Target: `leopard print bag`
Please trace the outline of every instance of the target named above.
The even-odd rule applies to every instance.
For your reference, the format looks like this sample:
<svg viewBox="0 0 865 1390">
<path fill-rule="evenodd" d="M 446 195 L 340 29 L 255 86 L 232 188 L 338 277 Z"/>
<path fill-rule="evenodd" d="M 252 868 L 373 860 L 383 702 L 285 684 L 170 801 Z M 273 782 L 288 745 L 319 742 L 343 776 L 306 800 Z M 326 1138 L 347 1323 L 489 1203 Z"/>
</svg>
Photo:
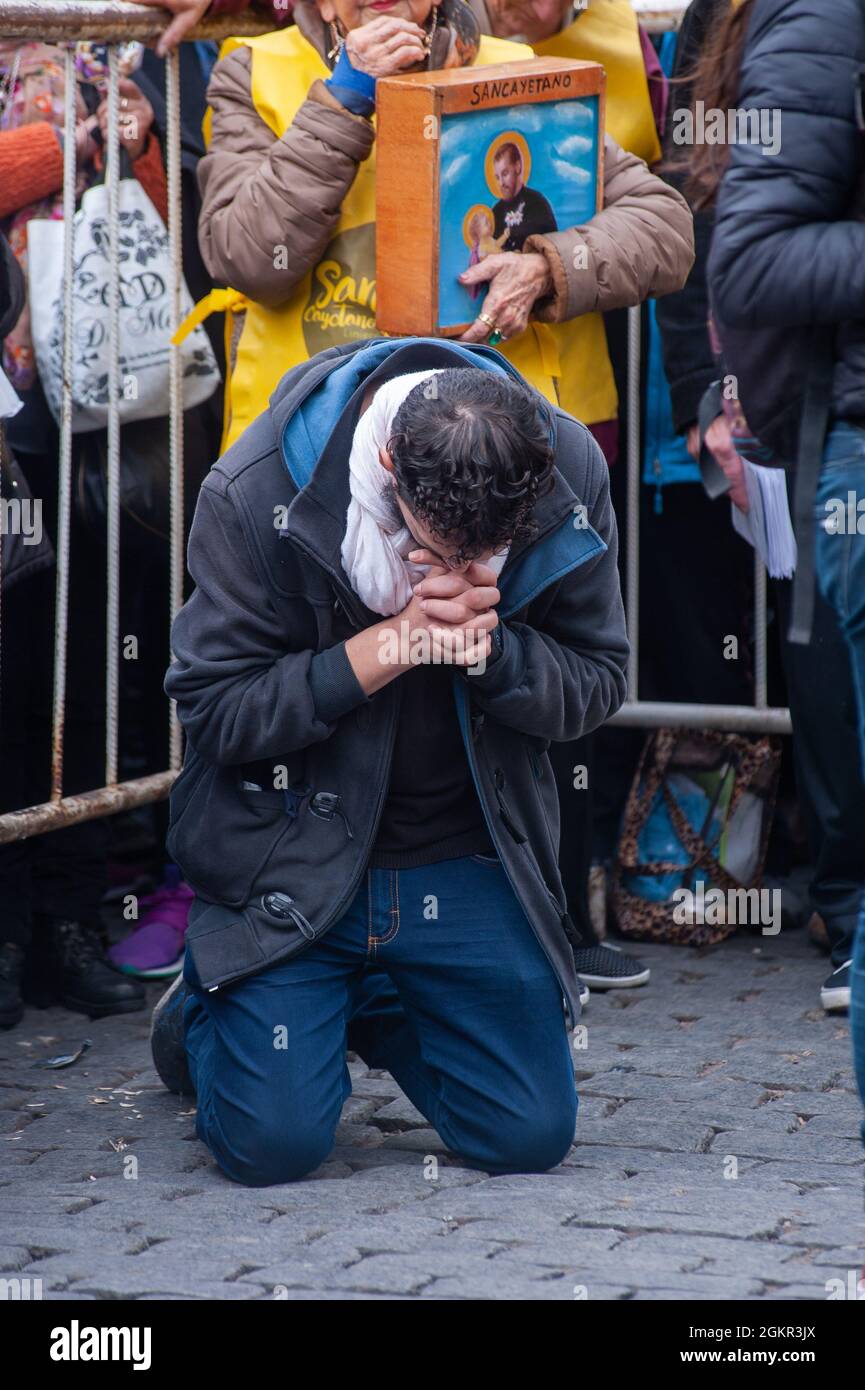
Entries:
<svg viewBox="0 0 865 1390">
<path fill-rule="evenodd" d="M 760 887 L 780 768 L 780 746 L 772 740 L 711 731 L 660 729 L 647 738 L 625 808 L 614 874 L 612 904 L 619 931 L 628 938 L 698 946 L 720 942 L 740 925 L 737 910 L 745 891 Z"/>
</svg>

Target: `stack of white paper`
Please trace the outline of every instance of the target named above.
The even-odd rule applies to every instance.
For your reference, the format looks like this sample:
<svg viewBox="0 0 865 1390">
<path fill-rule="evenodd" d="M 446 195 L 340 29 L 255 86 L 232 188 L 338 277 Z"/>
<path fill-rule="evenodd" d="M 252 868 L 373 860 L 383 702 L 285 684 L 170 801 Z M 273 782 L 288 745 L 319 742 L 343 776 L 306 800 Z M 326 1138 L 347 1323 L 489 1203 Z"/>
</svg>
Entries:
<svg viewBox="0 0 865 1390">
<path fill-rule="evenodd" d="M 743 460 L 745 479 L 750 508 L 748 514 L 731 504 L 733 525 L 737 532 L 757 550 L 770 576 L 774 578 L 790 578 L 796 569 L 797 547 L 789 509 L 785 471 L 780 468 L 768 468 Z"/>
<path fill-rule="evenodd" d="M 0 419 L 9 418 L 16 414 L 23 407 L 23 403 L 15 391 L 0 365 Z"/>
</svg>

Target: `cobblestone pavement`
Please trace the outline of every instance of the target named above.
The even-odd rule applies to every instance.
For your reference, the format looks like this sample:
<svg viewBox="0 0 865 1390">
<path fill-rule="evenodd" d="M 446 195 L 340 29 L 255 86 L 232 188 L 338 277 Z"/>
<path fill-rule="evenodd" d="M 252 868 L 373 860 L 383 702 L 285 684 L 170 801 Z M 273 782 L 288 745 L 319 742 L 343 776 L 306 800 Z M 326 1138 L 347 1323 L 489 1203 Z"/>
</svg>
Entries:
<svg viewBox="0 0 865 1390">
<path fill-rule="evenodd" d="M 848 1020 L 823 1016 L 817 995 L 828 966 L 799 933 L 775 939 L 736 938 L 709 952 L 655 946 L 641 952 L 654 971 L 649 988 L 594 995 L 585 1014 L 586 1046 L 574 1052 L 582 1098 L 575 1145 L 564 1163 L 550 1175 L 493 1177 L 459 1166 L 388 1076 L 352 1063 L 354 1084 L 331 1160 L 304 1183 L 253 1191 L 225 1180 L 194 1136 L 193 1110 L 162 1089 L 149 1062 L 147 1013 L 93 1023 L 62 1011 L 29 1012 L 22 1027 L 0 1036 L 0 1264 L 4 1277 L 41 1278 L 45 1298 L 376 1299 L 825 1299 L 832 1278 L 855 1284 L 863 1249 L 860 1107 L 852 1085 Z M 70 1050 L 88 1036 L 94 1046 L 75 1066 L 59 1072 L 34 1069 L 35 1060 Z"/>
</svg>

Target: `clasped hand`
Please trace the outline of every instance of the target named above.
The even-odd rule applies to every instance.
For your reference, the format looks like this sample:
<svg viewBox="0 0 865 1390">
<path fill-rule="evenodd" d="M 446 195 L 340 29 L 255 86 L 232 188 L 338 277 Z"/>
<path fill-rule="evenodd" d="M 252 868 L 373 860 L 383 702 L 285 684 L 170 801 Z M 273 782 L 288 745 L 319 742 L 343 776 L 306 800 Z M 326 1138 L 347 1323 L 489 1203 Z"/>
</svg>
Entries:
<svg viewBox="0 0 865 1390">
<path fill-rule="evenodd" d="M 401 615 L 414 628 L 425 628 L 430 632 L 433 660 L 440 646 L 454 665 L 473 666 L 490 655 L 492 631 L 499 621 L 495 608 L 500 600 L 496 574 L 488 565 L 475 560 L 462 572 L 446 569 L 432 552 L 420 549 L 410 553 L 409 558 L 413 563 L 432 566 L 426 576 L 414 586 L 413 597 Z M 454 643 L 454 632 L 464 633 L 464 645 Z"/>
</svg>

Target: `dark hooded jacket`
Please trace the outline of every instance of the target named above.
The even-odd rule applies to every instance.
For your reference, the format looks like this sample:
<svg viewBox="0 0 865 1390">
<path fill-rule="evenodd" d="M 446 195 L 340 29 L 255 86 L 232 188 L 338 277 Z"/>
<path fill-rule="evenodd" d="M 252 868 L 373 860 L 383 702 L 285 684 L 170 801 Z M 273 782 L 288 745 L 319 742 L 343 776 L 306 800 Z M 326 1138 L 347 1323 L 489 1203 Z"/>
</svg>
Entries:
<svg viewBox="0 0 865 1390">
<path fill-rule="evenodd" d="M 190 538 L 189 567 L 197 587 L 173 625 L 174 662 L 165 683 L 188 737 L 186 761 L 172 793 L 170 851 L 200 897 L 191 911 L 187 943 L 204 988 L 217 988 L 300 952 L 344 915 L 366 870 L 386 796 L 400 705 L 400 678 L 368 698 L 354 675 L 343 644 L 354 633 L 381 620 L 354 594 L 339 559 L 349 501 L 348 450 L 363 396 L 370 383 L 424 368 L 468 365 L 520 377 L 493 349 L 429 340 L 388 339 L 327 350 L 286 374 L 266 410 L 212 469 L 201 491 Z M 551 740 L 572 741 L 603 723 L 623 701 L 628 648 L 616 561 L 616 530 L 604 458 L 587 429 L 560 410 L 550 413 L 555 435 L 554 488 L 536 504 L 534 538 L 514 542 L 500 578 L 502 650 L 479 676 L 453 670 L 453 690 L 462 736 L 487 828 L 521 904 L 560 982 L 570 1019 L 579 1016 L 578 992 L 558 865 L 559 816 L 556 789 L 546 751 Z"/>
<path fill-rule="evenodd" d="M 865 3 L 861 0 L 757 0 L 750 17 L 736 103 L 739 109 L 781 113 L 781 149 L 766 156 L 758 144 L 734 143 L 719 194 L 708 274 L 714 314 L 721 335 L 726 367 L 738 377 L 739 392 L 751 430 L 784 459 L 795 459 L 805 381 L 816 347 L 815 328 L 828 338 L 833 365 L 831 412 L 836 418 L 865 422 L 865 204 L 863 198 L 865 139 L 856 119 L 865 62 Z"/>
</svg>

